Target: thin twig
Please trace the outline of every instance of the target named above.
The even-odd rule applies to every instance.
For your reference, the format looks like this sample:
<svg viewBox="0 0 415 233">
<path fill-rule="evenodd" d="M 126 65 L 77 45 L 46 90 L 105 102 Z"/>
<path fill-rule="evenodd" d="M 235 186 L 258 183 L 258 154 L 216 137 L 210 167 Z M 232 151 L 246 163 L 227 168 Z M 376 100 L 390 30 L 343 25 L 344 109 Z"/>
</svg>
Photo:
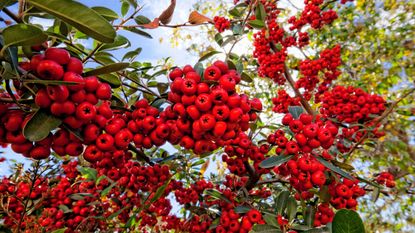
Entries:
<svg viewBox="0 0 415 233">
<path fill-rule="evenodd" d="M 245 187 L 248 191 L 255 187 L 255 186 L 259 180 L 260 176 L 256 173 L 255 169 L 250 165 L 248 161 L 244 161 L 244 165 L 249 174 L 249 178 L 245 186 Z"/>
<path fill-rule="evenodd" d="M 16 22 L 19 23 L 23 22 L 22 21 L 20 18 L 8 9 L 6 8 L 1 9 L 4 10 L 2 11 L 6 13 L 6 15 L 7 15 Z"/>
</svg>

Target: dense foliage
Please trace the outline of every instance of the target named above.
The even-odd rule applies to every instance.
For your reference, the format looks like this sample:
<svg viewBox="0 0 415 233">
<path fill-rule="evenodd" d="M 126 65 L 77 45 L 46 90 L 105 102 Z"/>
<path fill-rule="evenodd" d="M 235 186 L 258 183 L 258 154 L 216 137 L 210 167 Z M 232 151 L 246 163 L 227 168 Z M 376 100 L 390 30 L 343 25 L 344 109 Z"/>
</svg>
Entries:
<svg viewBox="0 0 415 233">
<path fill-rule="evenodd" d="M 189 15 L 188 23 L 170 24 L 177 4 L 174 0 L 154 20 L 141 15 L 142 3 L 131 0 L 119 2 L 120 15 L 111 9 L 100 6 L 90 8 L 74 0 L 34 0 L 18 1 L 9 0 L 0 3 L 3 12 L 1 37 L 0 141 L 7 150 L 6 159 L 18 158 L 11 167 L 14 173 L 2 176 L 0 186 L 0 208 L 2 230 L 10 232 L 112 232 L 116 231 L 161 232 L 365 232 L 365 228 L 411 232 L 414 220 L 404 213 L 413 211 L 414 150 L 411 142 L 413 121 L 413 61 L 411 30 L 412 3 L 381 6 L 367 2 L 308 0 L 299 8 L 289 1 L 264 0 L 223 2 L 200 1 Z M 116 51 L 131 46 L 125 32 L 151 39 L 150 31 L 171 27 L 175 36 L 190 26 L 205 30 L 209 39 L 198 46 L 189 45 L 189 50 L 200 53 L 199 63 L 177 68 L 167 58 L 157 65 L 138 59 L 142 48 L 130 49 L 122 56 L 114 56 Z M 386 204 L 386 215 L 402 210 L 400 218 L 390 220 L 381 215 L 372 217 L 377 201 L 399 203 L 398 207 Z M 53 22 L 49 28 L 35 24 L 39 18 Z M 364 224 L 356 210 L 372 216 Z M 31 163 L 29 170 L 24 168 L 18 153 Z M 179 35 L 171 41 L 187 40 Z M 362 11 L 371 14 L 363 21 Z M 216 12 L 214 17 L 206 17 L 209 11 Z M 250 46 L 237 46 L 246 41 Z M 211 166 L 216 160 L 217 170 Z M 221 55 L 222 60 L 213 59 Z"/>
</svg>

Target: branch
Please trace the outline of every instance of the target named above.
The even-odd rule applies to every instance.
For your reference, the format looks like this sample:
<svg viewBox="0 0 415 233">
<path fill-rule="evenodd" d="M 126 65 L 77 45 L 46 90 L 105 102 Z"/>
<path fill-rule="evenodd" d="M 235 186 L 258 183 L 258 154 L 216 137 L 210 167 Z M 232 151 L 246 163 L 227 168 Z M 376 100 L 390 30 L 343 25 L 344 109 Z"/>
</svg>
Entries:
<svg viewBox="0 0 415 233">
<path fill-rule="evenodd" d="M 381 122 L 390 115 L 399 103 L 400 102 L 415 91 L 415 88 L 412 88 L 406 93 L 393 103 L 390 108 L 386 111 L 378 118 L 374 120 L 374 125 L 376 125 Z M 363 143 L 364 140 L 368 137 L 369 133 L 369 132 L 367 129 L 366 132 L 364 134 L 360 139 L 351 149 L 346 156 L 348 157 L 349 156 L 356 150 L 359 145 Z"/>
<path fill-rule="evenodd" d="M 249 179 L 246 184 L 245 187 L 248 191 L 255 187 L 255 186 L 259 180 L 260 176 L 256 173 L 254 168 L 250 165 L 248 161 L 244 161 L 244 165 L 246 169 L 247 170 L 249 175 Z"/>
<path fill-rule="evenodd" d="M 7 8 L 3 8 L 2 11 L 6 13 L 6 15 L 7 15 L 16 22 L 19 23 L 23 22 L 22 21 L 20 18 L 8 9 Z"/>
<path fill-rule="evenodd" d="M 146 162 L 150 165 L 152 166 L 155 164 L 149 159 L 151 158 L 147 157 L 143 151 L 137 148 L 131 144 L 128 147 L 128 149 L 136 153 L 137 156 Z"/>
<path fill-rule="evenodd" d="M 280 178 L 276 178 L 267 180 L 260 181 L 256 184 L 259 185 L 268 184 L 275 183 L 287 183 L 285 184 L 291 183 L 288 180 Z"/>
</svg>

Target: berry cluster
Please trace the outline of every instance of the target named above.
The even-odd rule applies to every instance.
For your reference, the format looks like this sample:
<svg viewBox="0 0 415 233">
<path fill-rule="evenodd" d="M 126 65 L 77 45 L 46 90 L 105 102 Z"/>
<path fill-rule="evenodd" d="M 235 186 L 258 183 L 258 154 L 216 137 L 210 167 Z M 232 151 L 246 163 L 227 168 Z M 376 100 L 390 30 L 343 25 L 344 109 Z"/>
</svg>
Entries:
<svg viewBox="0 0 415 233">
<path fill-rule="evenodd" d="M 327 49 L 323 50 L 320 54 L 320 58 L 313 60 L 308 60 L 308 59 L 301 61 L 299 66 L 300 70 L 301 77 L 295 84 L 297 88 L 304 88 L 305 91 L 304 96 L 310 96 L 311 92 L 320 84 L 318 87 L 318 91 L 315 96 L 316 102 L 320 102 L 320 96 L 328 89 L 334 79 L 335 80 L 342 73 L 337 69 L 341 64 L 340 52 L 341 48 L 339 44 L 331 49 Z M 320 81 L 319 76 L 320 71 L 324 74 L 322 82 Z"/>
<path fill-rule="evenodd" d="M 265 222 L 263 218 L 262 219 L 262 214 L 258 210 L 254 209 L 249 210 L 244 216 L 240 216 L 242 215 L 237 213 L 232 209 L 228 211 L 222 211 L 222 215 L 220 217 L 220 223 L 217 227 L 216 229 L 216 233 L 239 232 L 249 232 L 252 228 L 253 225 L 258 224 L 265 224 Z"/>
<path fill-rule="evenodd" d="M 359 88 L 355 88 L 351 86 L 347 87 L 340 86 L 336 86 L 330 91 L 326 91 L 322 98 L 322 107 L 320 111 L 324 116 L 330 118 L 334 118 L 340 122 L 351 123 L 364 123 L 373 120 L 375 116 L 381 115 L 386 109 L 385 104 L 385 100 L 381 96 L 368 94 Z"/>
<path fill-rule="evenodd" d="M 272 109 L 274 112 L 281 113 L 288 113 L 288 107 L 291 106 L 301 106 L 300 101 L 301 100 L 297 97 L 292 97 L 283 89 L 281 90 L 279 90 L 278 93 L 277 97 L 272 98 L 272 102 L 274 105 Z"/>
<path fill-rule="evenodd" d="M 317 227 L 323 225 L 325 225 L 333 221 L 334 213 L 332 209 L 329 205 L 328 203 L 322 203 L 317 206 L 317 210 L 315 214 L 314 222 L 314 226 Z"/>
<path fill-rule="evenodd" d="M 390 188 L 396 187 L 395 186 L 395 179 L 394 175 L 388 172 L 381 172 L 376 178 L 376 182 L 380 184 L 385 185 Z"/>
<path fill-rule="evenodd" d="M 332 23 L 336 19 L 338 18 L 337 13 L 333 10 L 322 11 L 322 6 L 325 0 L 304 0 L 305 7 L 298 19 L 294 15 L 287 21 L 292 24 L 290 30 L 300 29 L 308 23 L 313 29 L 321 29 L 324 25 Z"/>
<path fill-rule="evenodd" d="M 173 82 L 170 84 L 171 91 L 168 96 L 168 100 L 172 102 L 173 106 L 166 108 L 166 115 L 170 120 L 174 120 L 177 134 L 182 134 L 178 138 L 181 146 L 187 149 L 193 149 L 195 153 L 200 154 L 214 150 L 219 146 L 223 146 L 236 137 L 241 131 L 245 131 L 249 129 L 249 122 L 257 119 L 256 111 L 261 111 L 262 105 L 258 98 L 250 100 L 247 95 L 236 93 L 236 86 L 241 79 L 238 73 L 234 70 L 229 70 L 225 62 L 217 61 L 212 65 L 206 68 L 202 80 L 198 73 L 193 70 L 190 66 L 186 66 L 182 69 L 177 68 L 171 72 L 169 76 Z"/>
<path fill-rule="evenodd" d="M 213 20 L 214 21 L 214 25 L 215 27 L 220 33 L 230 28 L 231 22 L 227 19 L 225 17 L 215 16 Z"/>
<path fill-rule="evenodd" d="M 356 199 L 364 195 L 366 190 L 358 186 L 358 179 L 352 180 L 348 180 L 350 179 L 343 178 L 342 182 L 337 183 L 333 182 L 328 186 L 328 190 L 331 197 L 330 204 L 337 209 L 347 208 L 350 209 L 355 209 L 357 205 Z"/>
</svg>

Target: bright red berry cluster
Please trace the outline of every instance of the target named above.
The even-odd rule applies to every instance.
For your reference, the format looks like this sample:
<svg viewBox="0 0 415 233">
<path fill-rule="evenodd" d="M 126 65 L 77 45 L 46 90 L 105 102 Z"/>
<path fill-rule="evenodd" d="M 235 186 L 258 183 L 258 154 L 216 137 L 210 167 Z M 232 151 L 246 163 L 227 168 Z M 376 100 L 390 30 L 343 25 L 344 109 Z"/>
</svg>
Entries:
<svg viewBox="0 0 415 233">
<path fill-rule="evenodd" d="M 395 179 L 394 175 L 388 172 L 381 172 L 376 178 L 376 182 L 380 184 L 385 185 L 390 188 L 391 188 L 395 187 L 396 183 L 395 184 Z"/>
<path fill-rule="evenodd" d="M 283 89 L 281 90 L 279 90 L 278 93 L 277 97 L 272 98 L 272 102 L 274 105 L 272 109 L 274 112 L 281 113 L 288 113 L 288 107 L 291 106 L 301 106 L 300 101 L 301 100 L 297 97 L 292 97 Z"/>
<path fill-rule="evenodd" d="M 294 15 L 287 21 L 292 24 L 290 30 L 300 29 L 308 23 L 313 29 L 319 29 L 325 25 L 331 23 L 338 18 L 337 13 L 333 10 L 322 11 L 323 7 L 324 0 L 304 0 L 305 7 L 298 19 Z"/>
<path fill-rule="evenodd" d="M 214 21 L 214 25 L 215 27 L 220 33 L 230 28 L 231 22 L 227 19 L 225 17 L 215 16 L 213 20 Z"/>
</svg>

